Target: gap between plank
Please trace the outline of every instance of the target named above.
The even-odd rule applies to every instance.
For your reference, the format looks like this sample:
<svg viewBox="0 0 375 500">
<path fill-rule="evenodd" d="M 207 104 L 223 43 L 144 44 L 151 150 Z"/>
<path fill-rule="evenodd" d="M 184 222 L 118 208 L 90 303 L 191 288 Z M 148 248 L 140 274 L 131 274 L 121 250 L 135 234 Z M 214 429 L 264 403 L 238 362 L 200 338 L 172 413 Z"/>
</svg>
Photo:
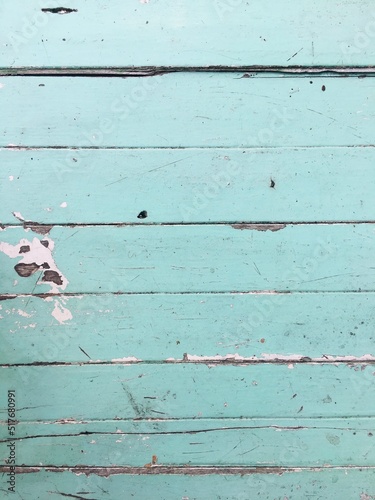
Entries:
<svg viewBox="0 0 375 500">
<path fill-rule="evenodd" d="M 321 225 L 371 225 L 375 224 L 375 220 L 344 220 L 298 221 L 225 221 L 226 222 L 218 221 L 172 222 L 91 222 L 84 223 L 80 222 L 71 222 L 59 223 L 55 222 L 41 223 L 27 220 L 19 223 L 0 223 L 0 230 L 21 228 L 33 230 L 38 233 L 38 229 L 43 228 L 47 230 L 39 234 L 46 234 L 54 227 L 63 227 L 74 228 L 79 227 L 83 228 L 92 227 L 120 227 L 159 226 L 175 226 L 179 227 L 190 226 L 229 226 L 235 229 L 241 230 L 276 231 L 284 229 L 288 226 Z"/>
<path fill-rule="evenodd" d="M 354 466 L 356 465 L 342 466 L 326 465 L 322 467 L 266 467 L 262 466 L 256 467 L 236 466 L 232 467 L 224 466 L 172 466 L 152 465 L 151 463 L 149 467 L 140 467 L 118 466 L 114 467 L 86 466 L 61 467 L 50 465 L 38 466 L 16 466 L 15 470 L 16 474 L 21 474 L 45 472 L 52 472 L 56 473 L 69 472 L 79 475 L 83 474 L 87 476 L 93 475 L 107 477 L 114 475 L 147 475 L 152 474 L 175 475 L 195 475 L 199 476 L 206 475 L 245 475 L 266 474 L 281 475 L 285 473 L 314 472 L 320 472 L 324 470 L 341 470 L 345 471 L 350 470 L 364 470 L 375 471 L 375 467 L 371 466 Z M 0 473 L 7 474 L 10 470 L 10 466 L 0 466 Z"/>
<path fill-rule="evenodd" d="M 375 365 L 375 357 L 366 355 L 357 357 L 353 356 L 338 356 L 324 355 L 320 358 L 313 358 L 306 356 L 295 357 L 291 356 L 275 355 L 274 359 L 266 358 L 239 358 L 222 356 L 223 359 L 214 359 L 218 356 L 201 356 L 201 360 L 194 356 L 185 355 L 180 359 L 152 360 L 133 360 L 129 359 L 113 361 L 107 360 L 73 361 L 53 361 L 49 362 L 41 361 L 36 361 L 28 363 L 1 363 L 0 368 L 33 367 L 46 367 L 55 366 L 59 367 L 74 366 L 87 366 L 98 365 L 102 366 L 133 365 L 172 365 L 187 364 L 217 366 L 238 366 L 263 365 L 292 365 L 296 364 L 303 365 L 332 365 L 347 364 L 351 366 L 356 365 Z"/>
<path fill-rule="evenodd" d="M 352 290 L 326 290 L 322 292 L 321 290 L 292 291 L 288 290 L 270 290 L 240 291 L 200 291 L 168 292 L 163 291 L 139 292 L 123 292 L 119 291 L 115 292 L 76 292 L 54 293 L 30 293 L 10 294 L 4 293 L 0 294 L 0 301 L 5 300 L 11 300 L 19 298 L 29 298 L 31 297 L 44 299 L 51 297 L 74 297 L 81 298 L 84 296 L 99 297 L 105 295 L 117 295 L 121 296 L 138 295 L 176 295 L 180 296 L 187 295 L 195 295 L 199 296 L 210 295 L 225 295 L 229 296 L 242 295 L 272 295 L 295 294 L 341 294 L 356 293 L 371 294 L 375 293 L 375 290 L 360 289 Z"/>
<path fill-rule="evenodd" d="M 135 66 L 113 67 L 17 67 L 13 68 L 5 67 L 0 67 L 0 76 L 59 76 L 82 77 L 142 77 L 157 76 L 172 73 L 207 73 L 211 72 L 224 73 L 249 73 L 274 74 L 270 77 L 289 76 L 296 76 L 313 75 L 334 77 L 343 76 L 358 76 L 360 77 L 375 74 L 375 66 L 318 66 L 314 67 L 308 66 L 270 66 L 254 65 L 250 66 L 244 65 L 235 66 L 215 65 L 210 66 Z M 247 77 L 253 77 L 258 75 L 251 74 Z"/>
</svg>

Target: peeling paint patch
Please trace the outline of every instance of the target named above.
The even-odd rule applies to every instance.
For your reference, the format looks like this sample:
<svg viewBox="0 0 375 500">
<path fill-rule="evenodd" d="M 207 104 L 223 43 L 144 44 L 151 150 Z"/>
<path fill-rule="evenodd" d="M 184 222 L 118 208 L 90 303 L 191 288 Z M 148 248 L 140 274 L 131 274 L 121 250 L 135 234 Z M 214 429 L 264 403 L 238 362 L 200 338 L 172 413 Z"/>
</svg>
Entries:
<svg viewBox="0 0 375 500">
<path fill-rule="evenodd" d="M 36 237 L 31 241 L 22 238 L 19 243 L 15 245 L 10 244 L 6 242 L 0 242 L 0 251 L 12 259 L 17 258 L 21 259 L 14 267 L 17 274 L 23 278 L 27 278 L 38 272 L 41 273 L 36 285 L 46 285 L 50 287 L 47 293 L 57 294 L 65 290 L 69 282 L 57 266 L 52 255 L 54 247 L 54 241 L 46 236 L 41 241 Z M 54 308 L 51 314 L 61 325 L 72 318 L 72 314 L 65 306 L 68 299 L 61 296 L 55 299 L 48 297 L 45 299 L 54 303 Z"/>
<path fill-rule="evenodd" d="M 49 293 L 59 293 L 66 288 L 68 281 L 58 268 L 52 256 L 52 252 L 54 248 L 54 242 L 50 238 L 46 238 L 42 241 L 34 237 L 32 241 L 21 239 L 19 243 L 14 245 L 4 242 L 0 242 L 0 251 L 11 258 L 21 257 L 21 260 L 16 264 L 15 269 L 19 276 L 24 277 L 28 277 L 39 270 L 45 274 L 46 270 L 55 272 L 59 277 L 59 281 L 55 280 L 42 279 L 42 281 L 37 283 L 38 285 L 47 283 L 51 288 Z M 23 252 L 26 246 L 30 249 L 26 252 Z M 45 242 L 49 242 L 46 247 Z"/>
<path fill-rule="evenodd" d="M 371 500 L 375 499 L 375 496 L 371 496 L 366 493 L 362 493 L 360 497 L 360 500 Z"/>
</svg>

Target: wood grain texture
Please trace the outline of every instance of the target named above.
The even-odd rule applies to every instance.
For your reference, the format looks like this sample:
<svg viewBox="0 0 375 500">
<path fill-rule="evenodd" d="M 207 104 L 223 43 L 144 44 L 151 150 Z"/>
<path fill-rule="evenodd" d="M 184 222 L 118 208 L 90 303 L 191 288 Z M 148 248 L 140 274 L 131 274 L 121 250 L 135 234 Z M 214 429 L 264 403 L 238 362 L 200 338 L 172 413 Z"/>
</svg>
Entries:
<svg viewBox="0 0 375 500">
<path fill-rule="evenodd" d="M 367 66 L 373 64 L 374 36 L 374 10 L 371 0 L 353 0 L 337 3 L 315 0 L 314 4 L 298 0 L 275 2 L 267 1 L 216 0 L 207 3 L 191 2 L 180 0 L 171 3 L 166 0 L 125 3 L 118 0 L 110 2 L 103 0 L 68 0 L 61 5 L 56 1 L 32 3 L 23 0 L 1 5 L 0 63 L 3 67 L 34 66 L 57 67 L 95 67 L 160 65 L 165 66 L 255 65 L 264 66 L 274 65 L 286 67 L 291 65 L 318 66 Z"/>
<path fill-rule="evenodd" d="M 50 237 L 17 227 L 1 231 L 0 263 L 3 268 L 3 279 L 0 285 L 0 292 L 6 294 L 56 292 L 78 293 L 131 292 L 151 293 L 156 292 L 220 292 L 265 290 L 332 291 L 375 290 L 374 258 L 374 224 L 313 224 L 284 226 L 212 225 L 142 226 L 56 227 L 50 228 Z M 46 227 L 34 226 L 34 231 L 45 231 Z M 56 274 L 51 279 L 49 273 Z"/>
<path fill-rule="evenodd" d="M 273 147 L 374 145 L 373 122 L 375 87 L 373 78 L 313 77 L 273 78 L 243 78 L 243 73 L 179 73 L 160 76 L 139 78 L 73 78 L 1 77 L 0 102 L 0 146 L 57 147 L 61 146 L 88 147 L 174 148 L 195 147 Z"/>
<path fill-rule="evenodd" d="M 240 357 L 264 360 L 288 360 L 308 358 L 330 360 L 360 358 L 366 354 L 375 355 L 374 348 L 373 320 L 375 307 L 375 293 L 311 293 L 267 294 L 176 294 L 120 295 L 112 294 L 73 296 L 56 298 L 57 303 L 71 312 L 72 318 L 56 316 L 56 303 L 39 297 L 27 296 L 0 301 L 0 312 L 3 327 L 0 332 L 0 364 L 27 364 L 41 362 L 79 363 L 98 362 L 109 363 L 113 360 L 140 359 L 146 361 L 161 361 L 171 358 L 182 360 L 185 354 L 205 359 L 217 356 L 228 362 L 240 361 Z"/>
<path fill-rule="evenodd" d="M 0 221 L 4 224 L 13 224 L 17 221 L 11 212 L 20 212 L 30 220 L 45 223 L 106 223 L 115 221 L 132 223 L 225 222 L 242 221 L 253 222 L 373 221 L 375 217 L 373 194 L 375 190 L 375 177 L 374 173 L 375 153 L 373 148 L 260 148 L 249 149 L 192 149 L 188 151 L 171 149 L 80 150 L 0 150 L 1 171 L 0 197 L 10 201 L 0 206 Z M 138 218 L 145 209 L 148 216 L 144 219 Z"/>
<path fill-rule="evenodd" d="M 375 410 L 374 365 L 365 363 L 307 364 L 234 366 L 209 364 L 205 365 L 189 363 L 139 364 L 130 363 L 119 365 L 49 366 L 3 367 L 0 385 L 2 406 L 6 401 L 8 388 L 16 391 L 19 404 L 17 414 L 19 421 L 52 421 L 64 419 L 73 419 L 78 421 L 165 418 L 181 419 L 190 418 L 246 418 L 343 417 L 371 417 Z"/>
<path fill-rule="evenodd" d="M 147 475 L 113 473 L 108 477 L 103 477 L 94 472 L 85 474 L 81 469 L 66 470 L 38 467 L 35 472 L 24 473 L 20 471 L 17 476 L 17 489 L 24 500 L 44 500 L 50 497 L 61 495 L 74 498 L 78 495 L 89 500 L 131 498 L 137 500 L 148 498 L 159 500 L 173 500 L 180 498 L 195 500 L 213 499 L 244 500 L 255 497 L 260 493 L 265 500 L 285 499 L 298 500 L 311 497 L 317 500 L 343 500 L 343 491 L 348 499 L 363 500 L 372 500 L 374 468 L 352 468 L 304 470 L 277 472 L 266 474 L 261 473 L 243 474 L 241 470 L 231 475 L 226 472 L 201 476 L 176 474 L 172 475 L 160 473 Z M 15 494 L 4 492 L 5 498 L 13 498 Z"/>
<path fill-rule="evenodd" d="M 158 457 L 154 461 L 158 467 L 206 467 L 210 466 L 227 467 L 241 466 L 246 467 L 301 467 L 346 466 L 354 464 L 364 467 L 373 464 L 375 457 L 372 419 L 357 418 L 347 419 L 306 418 L 284 419 L 237 419 L 207 419 L 144 422 L 140 421 L 102 421 L 86 423 L 52 423 L 48 422 L 22 424 L 17 427 L 16 447 L 19 464 L 30 467 L 40 466 L 73 467 L 78 464 L 88 467 L 96 466 L 105 467 L 135 467 L 148 468 L 153 456 Z M 1 450 L 6 449 L 6 442 L 0 441 Z"/>
</svg>

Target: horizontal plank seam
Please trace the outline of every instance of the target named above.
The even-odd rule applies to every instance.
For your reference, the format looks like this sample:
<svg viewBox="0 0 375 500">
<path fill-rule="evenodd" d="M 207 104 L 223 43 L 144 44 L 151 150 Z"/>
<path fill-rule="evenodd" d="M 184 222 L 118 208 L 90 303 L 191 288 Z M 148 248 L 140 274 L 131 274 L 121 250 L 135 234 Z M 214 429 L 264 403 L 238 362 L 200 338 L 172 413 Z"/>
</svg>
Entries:
<svg viewBox="0 0 375 500">
<path fill-rule="evenodd" d="M 364 357 L 340 356 L 333 359 L 325 358 L 311 358 L 305 356 L 299 359 L 292 358 L 288 359 L 276 358 L 272 360 L 268 359 L 248 359 L 244 358 L 243 360 L 231 359 L 216 360 L 214 359 L 190 360 L 181 359 L 167 360 L 160 360 L 114 361 L 116 362 L 98 360 L 69 362 L 61 361 L 44 362 L 38 361 L 27 363 L 10 363 L 0 364 L 0 368 L 32 367 L 67 366 L 86 366 L 99 365 L 103 366 L 130 365 L 166 365 L 185 364 L 225 366 L 270 365 L 286 365 L 295 364 L 318 365 L 337 365 L 341 364 L 358 365 L 375 365 L 375 357 L 368 359 Z"/>
<path fill-rule="evenodd" d="M 254 146 L 248 145 L 243 146 L 235 145 L 219 146 L 221 145 L 207 146 L 198 145 L 190 146 L 109 146 L 92 146 L 58 145 L 53 146 L 35 145 L 0 145 L 0 151 L 4 150 L 15 151 L 36 151 L 53 150 L 86 151 L 90 150 L 109 151 L 147 151 L 164 150 L 168 151 L 181 150 L 208 150 L 228 150 L 251 151 L 258 150 L 264 152 L 268 150 L 287 150 L 322 149 L 343 149 L 374 148 L 375 144 L 366 143 L 368 144 L 326 145 L 293 145 L 289 146 L 275 145 L 276 146 L 266 145 L 260 148 L 258 145 Z"/>
<path fill-rule="evenodd" d="M 274 423 L 263 427 L 268 427 L 275 426 L 274 421 L 282 422 L 319 421 L 355 421 L 361 423 L 369 423 L 373 428 L 369 430 L 373 433 L 374 416 L 347 416 L 343 415 L 310 416 L 303 416 L 299 414 L 296 416 L 282 416 L 230 417 L 225 416 L 207 417 L 170 417 L 166 418 L 158 417 L 133 417 L 97 418 L 78 420 L 72 418 L 33 420 L 17 420 L 17 426 L 60 425 L 90 425 L 106 423 L 107 424 L 119 424 L 119 423 L 135 425 L 140 424 L 183 424 L 189 425 L 190 423 L 197 424 L 198 421 L 202 426 L 206 423 L 217 422 L 222 424 L 220 428 L 225 427 L 231 427 L 228 422 L 242 422 L 245 428 L 252 426 L 245 426 L 244 423 L 265 421 Z M 0 425 L 7 425 L 9 421 L 0 419 Z M 17 411 L 28 409 L 30 407 L 20 407 Z M 303 427 L 310 428 L 314 427 L 304 423 Z M 297 427 L 295 426 L 282 425 L 278 427 Z M 329 428 L 339 428 L 335 425 Z M 354 430 L 358 430 L 357 426 Z M 320 428 L 320 426 L 314 426 Z"/>
<path fill-rule="evenodd" d="M 310 76 L 314 74 L 329 73 L 333 76 L 347 75 L 354 76 L 364 74 L 366 75 L 375 73 L 375 67 L 370 65 L 346 66 L 341 65 L 323 66 L 297 65 L 212 65 L 200 66 L 120 66 L 108 67 L 104 66 L 92 67 L 61 66 L 51 67 L 0 67 L 0 75 L 13 76 L 67 76 L 90 77 L 140 77 L 157 76 L 172 73 L 178 73 L 182 72 L 191 73 L 199 72 L 200 73 L 214 72 L 225 73 L 235 73 L 239 72 L 252 73 L 256 72 L 263 73 L 289 74 L 293 76 L 306 74 Z"/>
<path fill-rule="evenodd" d="M 104 423 L 132 425 L 143 424 L 185 424 L 202 422 L 202 426 L 206 422 L 218 422 L 223 423 L 222 428 L 228 422 L 238 421 L 243 422 L 254 421 L 258 422 L 263 421 L 271 422 L 312 421 L 344 421 L 349 420 L 361 423 L 362 422 L 368 421 L 371 426 L 370 432 L 374 431 L 373 427 L 374 415 L 357 415 L 359 416 L 347 415 L 303 416 L 299 414 L 296 416 L 272 416 L 240 417 L 236 416 L 232 417 L 228 416 L 200 417 L 153 417 L 149 416 L 145 417 L 134 417 L 98 418 L 79 420 L 70 418 L 66 418 L 51 420 L 27 420 L 23 419 L 17 421 L 17 426 L 60 425 L 91 425 Z M 8 421 L 0 420 L 0 425 L 8 426 Z M 29 407 L 21 407 L 16 410 L 18 411 L 30 409 Z M 309 428 L 313 427 L 304 423 L 303 427 Z M 337 425 L 332 427 L 337 429 Z M 270 427 L 270 424 L 264 427 Z M 285 424 L 283 427 L 289 427 Z M 358 431 L 358 428 L 353 429 Z"/>
<path fill-rule="evenodd" d="M 72 466 L 74 467 L 46 465 L 42 466 L 38 465 L 31 465 L 17 466 L 15 472 L 19 474 L 46 472 L 70 472 L 78 475 L 85 474 L 86 476 L 95 475 L 107 477 L 113 475 L 123 474 L 126 475 L 144 475 L 153 474 L 176 475 L 213 475 L 218 474 L 237 475 L 272 474 L 281 475 L 285 473 L 316 472 L 320 472 L 324 470 L 344 470 L 375 471 L 375 466 L 363 466 L 349 465 L 345 466 L 327 465 L 320 467 L 289 467 L 241 466 L 174 466 L 150 465 L 147 467 L 135 467 L 125 466 L 121 467 L 95 466 Z M 10 471 L 10 466 L 0 466 L 0 472 L 5 474 Z"/>
<path fill-rule="evenodd" d="M 21 294 L 4 293 L 0 294 L 0 301 L 5 300 L 13 300 L 19 298 L 29 298 L 31 297 L 44 299 L 52 297 L 74 297 L 81 298 L 85 296 L 89 297 L 96 296 L 100 297 L 104 295 L 125 296 L 129 296 L 158 295 L 156 296 L 171 295 L 181 296 L 188 295 L 195 295 L 199 296 L 208 295 L 225 295 L 229 296 L 240 295 L 282 295 L 286 294 L 290 295 L 315 294 L 346 294 L 350 293 L 355 294 L 371 294 L 375 293 L 375 290 L 359 289 L 361 290 L 355 289 L 351 290 L 306 290 L 301 291 L 279 290 L 264 290 L 242 291 L 191 291 L 169 292 L 165 291 L 129 292 L 122 292 L 118 291 L 114 292 L 83 292 L 49 293 L 19 293 Z"/>
<path fill-rule="evenodd" d="M 43 228 L 64 227 L 73 228 L 80 227 L 84 228 L 91 227 L 119 227 L 164 226 L 168 227 L 173 226 L 181 227 L 190 226 L 228 226 L 236 229 L 266 231 L 268 230 L 275 231 L 283 229 L 288 226 L 323 225 L 375 225 L 375 219 L 369 220 L 346 220 L 292 221 L 208 221 L 182 222 L 90 222 L 54 222 L 42 223 L 31 221 L 27 221 L 19 223 L 0 223 L 0 228 L 5 229 L 12 229 L 21 228 L 34 230 L 38 233 L 37 228 Z"/>
<path fill-rule="evenodd" d="M 240 430 L 264 430 L 287 431 L 318 430 L 353 431 L 359 431 L 359 429 L 355 427 L 351 428 L 352 427 L 308 426 L 287 426 L 269 425 L 267 426 L 243 426 L 223 427 L 204 429 L 173 431 L 160 431 L 152 432 L 138 431 L 134 432 L 112 431 L 85 431 L 74 433 L 50 434 L 37 434 L 29 436 L 14 437 L 14 436 L 0 440 L 0 444 L 16 441 L 15 442 L 35 439 L 54 438 L 78 437 L 85 436 L 102 436 L 106 435 L 115 436 L 134 436 L 145 435 L 149 436 L 168 435 L 190 435 L 217 432 L 222 432 Z M 373 431 L 373 427 L 369 427 L 368 429 L 361 428 L 360 431 L 369 432 Z"/>
</svg>

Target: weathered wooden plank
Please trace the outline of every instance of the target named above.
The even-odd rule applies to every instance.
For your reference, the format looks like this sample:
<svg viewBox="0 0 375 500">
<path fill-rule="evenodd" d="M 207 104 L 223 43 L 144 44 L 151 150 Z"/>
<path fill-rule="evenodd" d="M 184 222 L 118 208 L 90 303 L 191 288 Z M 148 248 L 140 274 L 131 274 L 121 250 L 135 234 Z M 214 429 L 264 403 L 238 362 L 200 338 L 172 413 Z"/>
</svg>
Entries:
<svg viewBox="0 0 375 500">
<path fill-rule="evenodd" d="M 134 358 L 146 361 L 161 361 L 171 358 L 183 360 L 185 354 L 203 359 L 218 356 L 229 361 L 240 361 L 242 357 L 268 360 L 305 358 L 322 359 L 359 358 L 367 354 L 374 354 L 373 320 L 375 307 L 375 293 L 309 293 L 267 294 L 165 294 L 120 295 L 112 294 L 73 296 L 56 299 L 58 305 L 40 297 L 24 296 L 0 302 L 0 311 L 2 326 L 0 333 L 0 364 L 45 362 L 112 362 Z M 70 311 L 71 317 L 62 317 L 61 306 Z"/>
<path fill-rule="evenodd" d="M 227 0 L 203 3 L 178 0 L 171 5 L 167 0 L 137 2 L 125 4 L 119 0 L 109 2 L 104 0 L 68 0 L 62 5 L 54 0 L 43 2 L 28 2 L 24 0 L 16 0 L 0 6 L 0 60 L 1 66 L 64 66 L 119 66 L 160 65 L 171 66 L 242 65 L 279 66 L 302 65 L 313 66 L 372 65 L 374 46 L 374 10 L 371 0 L 353 0 L 337 3 L 315 0 L 314 4 L 298 0 L 275 2 L 257 0 L 250 2 Z"/>
<path fill-rule="evenodd" d="M 172 149 L 126 150 L 48 150 L 24 151 L 0 150 L 1 199 L 10 201 L 0 205 L 0 219 L 2 223 L 15 223 L 13 212 L 20 212 L 31 220 L 46 223 L 79 223 L 140 222 L 139 216 L 147 208 L 146 223 L 181 222 L 222 222 L 245 221 L 251 222 L 300 221 L 370 221 L 375 219 L 373 194 L 375 190 L 375 150 L 371 148 L 266 148 L 248 149 L 198 149 L 189 151 Z"/>
<path fill-rule="evenodd" d="M 314 77 L 308 78 L 243 78 L 243 73 L 178 73 L 161 76 L 138 78 L 73 78 L 1 77 L 0 102 L 0 128 L 1 146 L 15 145 L 21 146 L 128 147 L 264 147 L 373 145 L 375 88 L 374 79 Z"/>
<path fill-rule="evenodd" d="M 1 394 L 0 399 L 3 415 L 6 415 L 7 390 L 16 390 L 17 407 L 16 418 L 21 421 L 42 421 L 66 419 L 82 420 L 172 418 L 237 418 L 348 417 L 374 416 L 375 408 L 374 366 L 370 364 L 294 364 L 277 365 L 271 364 L 234 366 L 209 364 L 173 363 L 155 364 L 108 365 L 3 367 L 0 383 Z"/>
<path fill-rule="evenodd" d="M 44 423 L 18 424 L 15 435 L 7 440 L 5 427 L 0 445 L 0 452 L 3 459 L 7 456 L 9 440 L 15 442 L 17 465 L 30 466 L 93 466 L 142 467 L 153 461 L 159 466 L 199 466 L 298 467 L 346 466 L 354 464 L 358 466 L 373 466 L 375 462 L 374 433 L 373 419 L 296 419 L 290 420 L 286 419 L 260 420 L 237 419 L 183 420 L 174 421 L 136 422 L 110 421 L 86 423 Z"/>
<path fill-rule="evenodd" d="M 91 292 L 195 292 L 272 290 L 329 291 L 374 290 L 375 278 L 373 255 L 375 249 L 374 224 L 331 224 L 254 226 L 250 225 L 206 225 L 150 226 L 91 226 L 77 227 L 57 226 L 50 229 L 50 237 L 17 227 L 1 231 L 0 264 L 3 268 L 3 279 L 0 285 L 0 293 Z M 45 232 L 49 227 L 33 226 L 34 231 Z"/>
<path fill-rule="evenodd" d="M 300 500 L 306 498 L 313 498 L 317 500 L 343 500 L 343 491 L 347 499 L 372 500 L 374 491 L 373 481 L 374 469 L 370 468 L 350 468 L 285 471 L 279 472 L 242 474 L 240 469 L 237 474 L 219 473 L 208 475 L 179 475 L 157 474 L 145 475 L 113 473 L 108 477 L 104 477 L 95 472 L 76 474 L 74 469 L 71 471 L 38 469 L 34 472 L 18 473 L 16 490 L 24 500 L 44 500 L 55 494 L 74 498 L 78 495 L 89 500 L 131 498 L 135 500 L 142 500 L 151 498 L 155 500 L 174 500 L 178 498 L 194 500 L 212 499 L 229 500 L 247 500 L 260 495 L 263 500 L 285 499 L 292 500 Z M 13 498 L 14 494 L 5 490 L 4 498 Z"/>
</svg>

